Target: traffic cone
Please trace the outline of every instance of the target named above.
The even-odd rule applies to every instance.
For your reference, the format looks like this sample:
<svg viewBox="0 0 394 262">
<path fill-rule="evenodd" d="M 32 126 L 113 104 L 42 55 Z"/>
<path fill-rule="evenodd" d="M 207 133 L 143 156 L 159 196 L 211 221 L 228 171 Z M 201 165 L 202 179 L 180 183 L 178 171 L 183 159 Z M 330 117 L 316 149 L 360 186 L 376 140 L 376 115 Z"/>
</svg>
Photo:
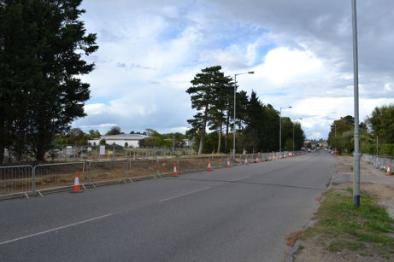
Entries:
<svg viewBox="0 0 394 262">
<path fill-rule="evenodd" d="M 248 160 L 249 159 L 245 158 L 244 163 L 246 165 L 248 165 Z"/>
<path fill-rule="evenodd" d="M 79 193 L 81 192 L 80 177 L 80 173 L 78 170 L 75 174 L 74 183 L 72 187 L 72 192 L 75 193 Z"/>
<path fill-rule="evenodd" d="M 177 169 L 175 161 L 173 164 L 173 170 L 172 177 L 177 177 Z"/>
<path fill-rule="evenodd" d="M 208 171 L 212 171 L 212 169 L 211 160 L 208 160 L 208 168 L 207 166 Z"/>
<path fill-rule="evenodd" d="M 391 169 L 388 165 L 386 169 L 386 174 L 384 175 L 388 176 L 391 176 Z"/>
<path fill-rule="evenodd" d="M 229 168 L 231 167 L 231 163 L 229 159 L 227 159 L 227 163 L 226 167 Z"/>
</svg>

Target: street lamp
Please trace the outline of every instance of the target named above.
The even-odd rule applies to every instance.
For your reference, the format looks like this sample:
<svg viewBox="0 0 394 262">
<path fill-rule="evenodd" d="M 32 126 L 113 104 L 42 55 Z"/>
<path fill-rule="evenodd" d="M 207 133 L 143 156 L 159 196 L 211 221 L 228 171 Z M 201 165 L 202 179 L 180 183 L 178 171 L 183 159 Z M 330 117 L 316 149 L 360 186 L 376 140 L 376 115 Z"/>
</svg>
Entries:
<svg viewBox="0 0 394 262">
<path fill-rule="evenodd" d="M 293 108 L 290 106 L 286 107 L 280 107 L 279 122 L 280 125 L 279 128 L 280 126 L 279 131 L 279 151 L 281 154 L 282 144 L 282 130 L 281 132 L 282 127 L 282 123 L 281 119 L 282 121 L 281 113 L 282 109 Z"/>
<path fill-rule="evenodd" d="M 293 155 L 295 151 L 295 124 L 293 124 Z M 298 119 L 299 121 L 303 119 L 301 118 Z"/>
<path fill-rule="evenodd" d="M 234 119 L 233 132 L 233 159 L 235 159 L 236 145 L 235 140 L 236 142 L 236 98 L 237 80 L 237 76 L 247 74 L 254 74 L 254 71 L 248 71 L 250 72 L 236 73 L 234 75 L 234 83 L 235 81 L 234 88 L 234 110 L 233 115 Z"/>
<path fill-rule="evenodd" d="M 358 75 L 358 50 L 357 27 L 357 5 L 356 0 L 352 0 L 352 22 L 353 42 L 353 46 L 354 86 L 354 154 L 353 159 L 354 163 L 353 194 L 353 203 L 355 207 L 360 207 L 360 154 L 359 149 L 360 145 L 359 124 L 359 98 Z"/>
</svg>

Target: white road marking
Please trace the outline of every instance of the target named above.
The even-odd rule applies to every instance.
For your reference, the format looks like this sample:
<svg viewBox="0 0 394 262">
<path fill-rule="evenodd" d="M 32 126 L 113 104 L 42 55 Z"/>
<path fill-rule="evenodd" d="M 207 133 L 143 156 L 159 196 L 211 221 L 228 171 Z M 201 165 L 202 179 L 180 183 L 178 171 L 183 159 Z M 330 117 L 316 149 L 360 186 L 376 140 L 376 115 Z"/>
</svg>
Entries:
<svg viewBox="0 0 394 262">
<path fill-rule="evenodd" d="M 91 218 L 73 223 L 61 226 L 43 231 L 32 234 L 27 235 L 12 239 L 0 242 L 0 246 L 16 242 L 22 240 L 38 236 L 46 234 L 60 230 L 66 229 L 67 228 L 76 226 L 94 221 L 105 218 L 113 215 L 111 214 L 113 213 L 109 213 L 104 215 Z"/>
<path fill-rule="evenodd" d="M 189 195 L 200 192 L 210 189 L 212 187 L 206 187 L 201 189 L 200 189 L 189 192 L 182 194 L 178 195 L 163 199 L 159 200 L 159 202 L 162 202 L 171 200 L 183 197 Z"/>
</svg>

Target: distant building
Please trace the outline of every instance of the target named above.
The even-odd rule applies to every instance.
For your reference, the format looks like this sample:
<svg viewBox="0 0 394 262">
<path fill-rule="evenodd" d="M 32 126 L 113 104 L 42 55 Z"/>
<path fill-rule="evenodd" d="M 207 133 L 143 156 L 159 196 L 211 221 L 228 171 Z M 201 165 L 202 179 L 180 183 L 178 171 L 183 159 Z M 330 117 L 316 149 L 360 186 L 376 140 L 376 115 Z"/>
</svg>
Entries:
<svg viewBox="0 0 394 262">
<path fill-rule="evenodd" d="M 139 142 L 144 139 L 148 137 L 148 136 L 140 134 L 120 134 L 118 135 L 108 135 L 102 136 L 98 139 L 88 140 L 89 145 L 94 146 L 99 145 L 100 141 L 104 140 L 106 144 L 110 145 L 115 144 L 124 147 L 138 148 L 139 146 Z"/>
<path fill-rule="evenodd" d="M 194 142 L 193 140 L 187 139 L 183 139 L 184 147 L 188 147 L 189 148 L 193 146 Z"/>
</svg>

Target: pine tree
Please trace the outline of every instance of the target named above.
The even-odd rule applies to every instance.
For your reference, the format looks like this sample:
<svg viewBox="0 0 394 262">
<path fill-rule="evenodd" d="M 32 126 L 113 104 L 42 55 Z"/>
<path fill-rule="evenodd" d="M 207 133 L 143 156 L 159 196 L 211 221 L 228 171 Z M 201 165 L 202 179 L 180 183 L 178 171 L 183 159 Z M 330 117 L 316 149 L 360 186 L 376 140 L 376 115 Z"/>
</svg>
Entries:
<svg viewBox="0 0 394 262">
<path fill-rule="evenodd" d="M 262 132 L 261 131 L 263 121 L 263 107 L 256 94 L 254 91 L 252 91 L 246 111 L 247 115 L 246 120 L 247 125 L 245 129 L 246 142 L 245 145 L 248 151 L 258 151 L 261 147 L 261 136 Z"/>
<path fill-rule="evenodd" d="M 4 90 L 16 90 L 8 97 L 12 98 L 5 107 L 10 106 L 14 109 L 14 114 L 6 113 L 7 121 L 14 135 L 8 145 L 19 155 L 31 149 L 37 160 L 43 161 L 45 153 L 50 147 L 55 134 L 69 129 L 69 125 L 75 118 L 84 116 L 84 103 L 89 97 L 89 84 L 82 82 L 79 77 L 92 71 L 94 65 L 84 61 L 84 57 L 94 52 L 98 48 L 95 43 L 96 35 L 86 33 L 83 22 L 78 19 L 85 10 L 79 9 L 82 0 L 61 0 L 55 1 L 33 0 L 3 1 L 4 14 L 1 18 L 0 23 L 2 28 L 7 26 L 4 36 L 4 42 L 2 51 L 5 55 L 1 66 L 7 68 L 10 77 L 1 82 L 2 95 Z"/>
<path fill-rule="evenodd" d="M 217 151 L 219 153 L 221 152 L 221 148 L 223 132 L 223 125 L 226 120 L 226 112 L 228 116 L 229 106 L 229 98 L 233 92 L 232 80 L 230 77 L 226 77 L 222 73 L 217 81 L 217 85 L 214 86 L 212 91 L 214 94 L 213 98 L 212 105 L 208 113 L 209 117 L 209 121 L 210 129 L 216 131 L 218 136 Z"/>
<path fill-rule="evenodd" d="M 211 108 L 214 103 L 216 94 L 215 89 L 222 84 L 223 78 L 223 74 L 221 71 L 221 66 L 212 66 L 201 70 L 201 73 L 198 73 L 191 82 L 192 86 L 188 88 L 186 92 L 191 95 L 192 108 L 197 110 L 197 114 L 191 119 L 187 122 L 192 125 L 192 130 L 199 136 L 200 144 L 199 142 L 198 154 L 202 154 L 205 140 L 206 130 L 208 122 L 209 113 Z"/>
</svg>

